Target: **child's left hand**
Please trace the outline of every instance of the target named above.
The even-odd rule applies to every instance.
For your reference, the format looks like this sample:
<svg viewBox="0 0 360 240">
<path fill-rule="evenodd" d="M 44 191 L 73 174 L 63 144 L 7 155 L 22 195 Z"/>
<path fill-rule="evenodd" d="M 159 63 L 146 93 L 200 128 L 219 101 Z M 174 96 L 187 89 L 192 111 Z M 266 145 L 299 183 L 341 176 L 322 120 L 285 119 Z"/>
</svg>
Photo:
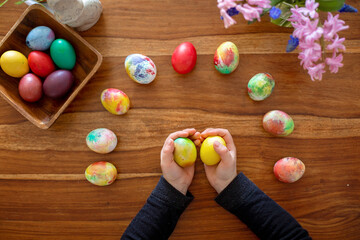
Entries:
<svg viewBox="0 0 360 240">
<path fill-rule="evenodd" d="M 174 153 L 174 140 L 180 137 L 187 137 L 191 139 L 197 146 L 201 144 L 200 133 L 193 128 L 191 129 L 187 129 L 170 134 L 167 139 L 166 139 L 161 152 L 161 167 L 164 177 L 172 186 L 185 195 L 192 181 L 194 175 L 195 167 L 195 163 L 191 166 L 183 168 L 178 165 L 174 160 L 173 151 Z"/>
</svg>

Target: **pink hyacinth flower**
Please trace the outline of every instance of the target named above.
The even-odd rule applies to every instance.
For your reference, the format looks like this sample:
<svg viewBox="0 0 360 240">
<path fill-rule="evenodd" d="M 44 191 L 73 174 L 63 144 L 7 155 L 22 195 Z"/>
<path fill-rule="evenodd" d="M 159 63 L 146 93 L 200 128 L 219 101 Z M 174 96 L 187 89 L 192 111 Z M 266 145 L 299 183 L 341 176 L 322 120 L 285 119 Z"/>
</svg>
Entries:
<svg viewBox="0 0 360 240">
<path fill-rule="evenodd" d="M 218 5 L 217 5 L 219 9 L 224 9 L 225 11 L 230 8 L 236 7 L 236 3 L 235 1 L 237 0 L 218 0 Z"/>
<path fill-rule="evenodd" d="M 331 72 L 332 73 L 337 73 L 340 67 L 343 67 L 342 60 L 343 62 L 343 55 L 341 54 L 340 53 L 337 57 L 335 51 L 332 58 L 326 58 L 325 62 L 326 62 L 327 66 L 328 65 Z"/>
<path fill-rule="evenodd" d="M 334 17 L 329 11 L 328 15 L 328 19 L 324 22 L 324 38 L 329 41 L 333 39 L 333 38 L 337 33 L 338 32 L 349 28 L 349 26 L 344 26 L 345 22 L 343 20 L 339 20 L 339 14 L 338 14 Z"/>
<path fill-rule="evenodd" d="M 323 63 L 321 63 L 312 67 L 308 67 L 308 72 L 311 77 L 312 81 L 318 80 L 322 80 L 322 74 L 325 73 L 324 67 L 325 69 L 325 64 Z"/>
<path fill-rule="evenodd" d="M 258 7 L 265 8 L 271 8 L 271 4 L 270 0 L 248 0 L 247 2 L 252 5 L 257 5 Z"/>
<path fill-rule="evenodd" d="M 237 11 L 241 12 L 245 19 L 245 20 L 250 21 L 254 21 L 252 20 L 256 19 L 261 22 L 260 15 L 262 12 L 262 8 L 253 7 L 247 4 L 242 5 L 242 7 L 240 4 L 236 6 Z"/>
<path fill-rule="evenodd" d="M 344 51 L 346 50 L 345 45 L 344 47 L 343 43 L 345 40 L 345 38 L 341 38 L 340 40 L 338 34 L 336 34 L 334 39 L 332 39 L 332 43 L 327 46 L 328 51 L 329 50 L 332 50 L 336 52 L 340 51 L 338 50 L 340 49 Z"/>
<path fill-rule="evenodd" d="M 316 11 L 319 5 L 320 4 L 314 1 L 316 0 L 307 0 L 305 4 L 305 8 L 301 8 L 300 7 L 299 12 L 306 16 L 308 16 L 312 18 L 313 19 L 318 18 L 319 15 L 318 15 L 317 11 Z"/>
<path fill-rule="evenodd" d="M 222 9 L 221 8 L 220 13 L 223 18 L 225 28 L 227 28 L 237 23 L 236 22 L 232 17 L 231 17 L 227 14 L 226 10 Z"/>
</svg>

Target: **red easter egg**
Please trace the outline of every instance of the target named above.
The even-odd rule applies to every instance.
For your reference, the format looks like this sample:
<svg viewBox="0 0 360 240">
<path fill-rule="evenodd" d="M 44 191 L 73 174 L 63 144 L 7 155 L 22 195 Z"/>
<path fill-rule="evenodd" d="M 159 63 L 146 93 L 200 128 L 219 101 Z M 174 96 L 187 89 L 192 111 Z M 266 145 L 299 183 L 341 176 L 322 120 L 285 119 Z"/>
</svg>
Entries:
<svg viewBox="0 0 360 240">
<path fill-rule="evenodd" d="M 197 55 L 195 47 L 189 42 L 184 42 L 177 46 L 174 52 L 173 53 L 171 61 L 172 61 L 172 65 L 175 71 L 181 74 L 185 74 L 191 71 L 195 66 L 197 58 Z"/>
<path fill-rule="evenodd" d="M 295 182 L 300 179 L 303 175 L 305 171 L 305 166 L 303 162 L 299 159 L 292 157 L 288 157 L 280 159 L 276 162 L 273 168 L 274 173 L 277 179 L 280 181 L 287 183 L 291 183 Z"/>
<path fill-rule="evenodd" d="M 55 66 L 50 56 L 43 52 L 39 51 L 33 51 L 29 54 L 28 59 L 28 63 L 30 68 L 32 72 L 41 77 L 46 77 L 55 70 Z"/>
<path fill-rule="evenodd" d="M 21 78 L 18 88 L 20 96 L 26 101 L 31 102 L 35 102 L 39 100 L 42 96 L 42 82 L 40 78 L 35 75 L 31 73 L 28 73 Z"/>
</svg>

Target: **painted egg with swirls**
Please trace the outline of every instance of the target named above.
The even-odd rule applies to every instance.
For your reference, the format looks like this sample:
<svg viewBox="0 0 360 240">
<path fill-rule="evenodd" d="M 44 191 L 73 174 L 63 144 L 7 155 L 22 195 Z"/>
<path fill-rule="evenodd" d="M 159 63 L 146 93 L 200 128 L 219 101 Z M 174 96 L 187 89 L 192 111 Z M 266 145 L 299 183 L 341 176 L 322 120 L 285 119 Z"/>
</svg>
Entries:
<svg viewBox="0 0 360 240">
<path fill-rule="evenodd" d="M 270 96 L 272 92 L 275 85 L 275 82 L 273 78 L 270 74 L 266 73 L 258 73 L 249 80 L 248 85 L 248 93 L 251 99 L 255 101 L 261 101 L 265 99 Z"/>
<path fill-rule="evenodd" d="M 101 102 L 105 109 L 109 111 L 111 113 L 115 115 L 120 115 L 124 114 L 129 110 L 130 106 L 130 101 L 127 95 L 119 89 L 110 88 L 104 90 L 101 95 Z"/>
<path fill-rule="evenodd" d="M 197 156 L 197 153 L 195 144 L 189 138 L 185 138 L 181 137 L 174 140 L 174 159 L 177 164 L 182 167 L 185 167 L 193 165 L 196 160 Z"/>
<path fill-rule="evenodd" d="M 116 167 L 112 164 L 108 162 L 100 161 L 101 162 L 96 162 L 88 166 L 85 172 L 85 176 L 88 181 L 93 184 L 99 186 L 106 186 L 111 184 L 116 180 L 117 176 L 117 171 Z"/>
<path fill-rule="evenodd" d="M 265 130 L 266 131 L 271 134 L 275 136 L 284 137 L 282 136 L 287 136 L 293 132 L 294 126 L 294 122 L 292 118 L 287 114 L 284 112 L 278 110 L 274 110 L 265 114 L 263 118 L 263 126 Z"/>
<path fill-rule="evenodd" d="M 138 83 L 143 84 L 149 84 L 155 79 L 157 72 L 156 66 L 152 60 L 148 57 L 141 54 L 132 54 L 128 56 L 127 57 L 125 61 L 125 68 L 127 73 L 131 79 Z"/>
<path fill-rule="evenodd" d="M 220 73 L 225 74 L 229 74 L 233 72 L 237 67 L 239 63 L 239 54 L 238 49 L 234 43 L 230 42 L 223 42 L 217 49 L 214 56 L 214 63 L 215 67 Z"/>
<path fill-rule="evenodd" d="M 95 152 L 99 153 L 104 154 L 112 152 L 115 148 L 117 144 L 117 138 L 115 134 L 110 130 L 105 128 L 99 128 L 92 131 L 87 135 L 86 139 L 86 143 L 89 148 Z"/>
<path fill-rule="evenodd" d="M 292 157 L 288 157 L 278 160 L 275 164 L 273 170 L 275 175 L 278 180 L 287 183 L 292 183 L 298 180 L 302 177 L 305 172 L 305 166 L 303 162 L 299 159 Z"/>
</svg>

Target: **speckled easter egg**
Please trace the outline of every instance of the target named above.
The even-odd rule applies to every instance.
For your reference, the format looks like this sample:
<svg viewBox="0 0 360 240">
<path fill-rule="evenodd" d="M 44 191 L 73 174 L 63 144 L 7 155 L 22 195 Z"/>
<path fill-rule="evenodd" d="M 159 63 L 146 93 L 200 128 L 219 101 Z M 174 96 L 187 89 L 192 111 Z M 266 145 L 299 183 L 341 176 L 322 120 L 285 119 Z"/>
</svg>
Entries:
<svg viewBox="0 0 360 240">
<path fill-rule="evenodd" d="M 255 101 L 261 101 L 265 99 L 270 96 L 272 92 L 275 85 L 275 82 L 273 78 L 270 74 L 266 73 L 258 73 L 249 80 L 248 85 L 248 93 L 251 99 Z"/>
<path fill-rule="evenodd" d="M 303 175 L 305 171 L 305 167 L 304 163 L 300 160 L 296 158 L 292 157 L 287 157 L 279 160 L 275 163 L 273 170 L 275 175 L 278 180 L 287 183 L 292 183 L 300 179 Z"/>
<path fill-rule="evenodd" d="M 29 67 L 27 58 L 21 53 L 17 51 L 11 50 L 10 50 L 3 53 L 0 58 L 0 64 L 3 71 L 8 75 L 12 77 L 19 78 L 23 77 L 23 76 L 29 72 Z"/>
<path fill-rule="evenodd" d="M 88 181 L 93 184 L 99 186 L 106 186 L 111 184 L 116 180 L 117 176 L 117 170 L 114 165 L 108 162 L 100 161 L 102 162 L 96 162 L 88 166 L 85 172 L 85 176 Z"/>
<path fill-rule="evenodd" d="M 263 118 L 263 126 L 266 131 L 275 136 L 287 136 L 293 132 L 294 126 L 294 122 L 292 118 L 287 114 L 284 112 L 278 110 L 274 110 L 265 114 Z"/>
<path fill-rule="evenodd" d="M 174 140 L 174 148 L 175 146 L 174 155 L 174 159 L 177 164 L 182 167 L 192 166 L 191 165 L 196 161 L 197 155 L 196 147 L 194 143 L 188 138 L 178 138 Z"/>
<path fill-rule="evenodd" d="M 52 59 L 56 65 L 57 66 L 62 69 L 71 70 L 74 68 L 76 61 L 76 55 L 75 51 L 73 47 L 67 40 L 61 39 L 57 39 L 52 42 L 52 43 L 50 47 L 50 54 Z"/>
<path fill-rule="evenodd" d="M 155 79 L 157 71 L 156 66 L 152 60 L 148 57 L 140 54 L 134 54 L 127 56 L 127 57 L 125 61 L 125 67 L 126 71 L 130 78 L 134 80 L 136 82 L 142 84 L 149 84 Z"/>
<path fill-rule="evenodd" d="M 86 139 L 86 143 L 89 148 L 95 152 L 99 153 L 104 154 L 112 152 L 115 148 L 117 144 L 117 138 L 115 134 L 110 130 L 105 128 L 99 128 L 92 131 L 87 135 Z"/>
<path fill-rule="evenodd" d="M 51 45 L 55 38 L 55 34 L 54 34 L 53 30 L 48 27 L 44 26 L 38 26 L 30 31 L 26 38 L 26 43 L 27 45 L 30 49 L 35 50 L 44 51 L 49 49 Z"/>
<path fill-rule="evenodd" d="M 218 163 L 221 159 L 219 154 L 215 151 L 214 146 L 213 146 L 215 141 L 217 141 L 221 144 L 225 146 L 226 146 L 226 142 L 225 141 L 222 137 L 218 136 L 209 136 L 211 137 L 207 137 L 203 142 L 200 149 L 200 157 L 204 164 L 205 163 L 207 165 L 214 165 Z"/>
<path fill-rule="evenodd" d="M 112 88 L 110 88 L 104 90 L 101 95 L 101 102 L 105 109 L 107 110 L 111 113 L 117 115 L 121 115 L 126 113 L 129 109 L 130 105 L 130 101 L 128 97 L 125 93 L 120 90 Z"/>
<path fill-rule="evenodd" d="M 237 48 L 235 44 L 231 42 L 223 42 L 217 49 L 214 56 L 214 63 L 215 67 L 220 73 L 225 74 L 229 74 L 233 72 L 237 67 L 239 63 L 239 53 Z"/>
</svg>

